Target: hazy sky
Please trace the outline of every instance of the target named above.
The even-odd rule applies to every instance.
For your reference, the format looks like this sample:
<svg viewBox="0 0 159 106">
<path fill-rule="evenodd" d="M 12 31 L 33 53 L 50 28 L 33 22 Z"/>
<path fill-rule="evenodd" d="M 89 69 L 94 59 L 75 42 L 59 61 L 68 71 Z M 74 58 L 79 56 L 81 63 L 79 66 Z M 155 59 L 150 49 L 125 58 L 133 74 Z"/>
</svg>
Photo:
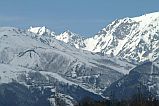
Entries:
<svg viewBox="0 0 159 106">
<path fill-rule="evenodd" d="M 30 26 L 46 26 L 51 29 L 58 33 L 63 32 L 63 31 L 68 29 L 74 32 L 84 35 L 91 36 L 96 33 L 112 21 L 118 18 L 128 17 L 132 17 L 141 15 L 147 13 L 159 11 L 159 0 L 0 0 L 0 26 L 12 26 L 22 28 L 27 28 Z"/>
</svg>

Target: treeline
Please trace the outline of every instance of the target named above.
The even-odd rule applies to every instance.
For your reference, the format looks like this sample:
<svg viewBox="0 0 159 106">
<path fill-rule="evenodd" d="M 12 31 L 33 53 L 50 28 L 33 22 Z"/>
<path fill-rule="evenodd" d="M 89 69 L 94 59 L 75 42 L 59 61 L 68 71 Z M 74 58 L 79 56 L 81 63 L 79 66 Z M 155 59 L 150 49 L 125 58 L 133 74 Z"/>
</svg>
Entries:
<svg viewBox="0 0 159 106">
<path fill-rule="evenodd" d="M 140 98 L 133 98 L 130 100 L 124 100 L 120 101 L 114 100 L 106 100 L 98 101 L 94 101 L 90 98 L 86 98 L 84 99 L 79 103 L 74 106 L 159 106 L 159 100 L 152 98 L 146 98 L 148 99 Z"/>
</svg>

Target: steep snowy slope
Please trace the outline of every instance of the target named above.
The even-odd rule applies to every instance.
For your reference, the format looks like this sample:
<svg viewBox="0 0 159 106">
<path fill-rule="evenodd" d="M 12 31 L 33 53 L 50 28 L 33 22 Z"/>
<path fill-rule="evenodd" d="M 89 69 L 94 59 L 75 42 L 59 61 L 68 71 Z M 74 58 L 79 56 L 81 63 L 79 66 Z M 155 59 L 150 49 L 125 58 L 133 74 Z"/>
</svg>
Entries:
<svg viewBox="0 0 159 106">
<path fill-rule="evenodd" d="M 156 13 L 152 13 L 141 16 L 140 17 L 130 18 L 119 19 L 115 21 L 110 24 L 105 28 L 102 29 L 95 37 L 86 39 L 85 42 L 86 47 L 84 48 L 83 49 L 95 52 L 101 52 L 106 54 L 110 54 L 115 56 L 119 56 L 127 59 L 140 62 L 149 59 L 153 61 L 154 60 L 158 57 L 159 41 L 159 12 L 154 12 Z"/>
<path fill-rule="evenodd" d="M 99 95 L 93 93 L 81 86 L 62 77 L 56 73 L 41 71 L 36 71 L 31 69 L 23 68 L 23 67 L 6 64 L 0 64 L 1 69 L 0 74 L 0 79 L 1 77 L 0 84 L 0 92 L 1 90 L 3 91 L 1 87 L 4 84 L 8 84 L 8 85 L 12 84 L 11 88 L 12 87 L 17 86 L 17 87 L 13 89 L 14 91 L 11 90 L 11 92 L 16 93 L 18 97 L 19 96 L 23 94 L 18 94 L 18 89 L 24 89 L 25 91 L 30 92 L 32 92 L 28 90 L 35 90 L 36 94 L 36 95 L 39 99 L 41 97 L 37 95 L 39 95 L 44 96 L 43 100 L 60 98 L 66 99 L 62 102 L 66 102 L 70 101 L 72 105 L 73 104 L 79 101 L 84 98 L 89 96 L 94 99 L 97 100 L 99 100 L 103 98 Z M 24 96 L 23 98 L 27 98 L 23 100 L 25 100 L 29 99 L 28 98 Z M 48 94 L 41 94 L 42 92 L 45 93 L 45 92 Z M 30 95 L 31 97 L 35 95 L 34 94 Z M 18 99 L 14 101 L 19 101 L 19 99 Z M 5 87 L 7 88 L 5 89 L 11 89 L 9 88 Z M 67 105 L 70 106 L 70 104 Z M 46 105 L 49 106 L 51 105 Z M 1 102 L 0 104 L 1 106 Z M 42 106 L 44 106 L 43 104 Z M 21 87 L 22 85 L 22 88 Z"/>
<path fill-rule="evenodd" d="M 79 48 L 83 48 L 85 47 L 85 43 L 84 42 L 85 38 L 80 35 L 79 35 L 68 30 L 63 32 L 64 33 L 58 34 L 60 35 L 56 34 L 54 33 L 56 32 L 53 32 L 45 27 L 31 27 L 27 30 L 30 32 L 40 35 L 44 35 L 51 36 L 56 39 L 64 42 L 79 49 Z"/>
<path fill-rule="evenodd" d="M 84 48 L 85 46 L 84 42 L 85 38 L 84 38 L 79 35 L 68 30 L 66 31 L 65 32 L 60 34 L 61 35 L 58 35 L 55 37 L 56 39 L 64 42 L 71 45 L 72 46 L 74 46 L 79 49 L 80 48 Z"/>
<path fill-rule="evenodd" d="M 40 35 L 48 35 L 55 36 L 55 32 L 54 32 L 50 30 L 44 26 L 42 27 L 31 27 L 27 30 L 29 31 Z"/>
<path fill-rule="evenodd" d="M 159 12 L 155 12 L 155 13 L 146 14 L 142 16 L 131 18 L 118 19 L 114 21 L 106 27 L 104 28 L 100 31 L 93 37 L 87 38 L 83 38 L 76 34 L 69 31 L 67 31 L 59 35 L 56 35 L 55 38 L 76 47 L 81 49 L 86 50 L 93 52 L 99 52 L 104 54 L 108 54 L 108 55 L 121 57 L 130 61 L 131 62 L 141 62 L 146 60 L 150 60 L 154 61 L 158 56 L 159 46 Z M 35 31 L 34 30 L 39 28 L 32 28 L 33 30 L 28 30 L 30 31 L 39 34 L 39 32 Z"/>
<path fill-rule="evenodd" d="M 81 50 L 76 49 L 73 47 L 66 44 L 64 44 L 70 42 L 71 37 L 78 36 L 78 35 L 73 33 L 69 31 L 67 31 L 62 34 L 58 36 L 57 34 L 56 37 L 56 38 L 49 36 L 40 36 L 40 41 L 51 46 L 51 47 L 56 48 L 60 50 L 61 50 L 67 54 L 71 54 L 75 55 L 76 58 L 80 58 L 84 59 L 84 62 L 93 63 L 94 59 L 95 60 L 105 65 L 108 64 L 107 67 L 111 67 L 120 72 L 124 73 L 128 73 L 127 69 L 131 69 L 129 68 L 133 66 L 131 65 L 126 62 L 126 65 L 125 62 L 120 61 L 119 59 L 106 56 L 100 56 L 95 53 L 93 53 Z M 55 40 L 57 38 L 62 40 L 63 42 L 63 39 L 65 43 Z M 121 67 L 119 69 L 115 69 L 115 67 Z M 114 64 L 115 66 L 114 68 L 113 66 Z"/>
<path fill-rule="evenodd" d="M 75 57 L 68 53 L 65 53 L 65 51 L 60 51 L 67 48 L 67 45 L 62 45 L 62 43 L 55 40 L 54 43 L 54 47 L 49 46 L 42 42 L 43 40 L 38 35 L 15 28 L 2 27 L 4 28 L 0 28 L 0 92 L 0 96 L 2 101 L 0 105 L 4 106 L 8 103 L 15 104 L 21 106 L 31 106 L 35 104 L 40 102 L 39 106 L 51 106 L 47 103 L 52 103 L 54 104 L 57 98 L 63 105 L 70 106 L 84 98 L 89 96 L 97 100 L 103 98 L 99 95 L 95 94 L 94 90 L 77 82 L 70 81 L 66 79 L 65 72 L 70 71 L 76 65 L 69 66 L 70 62 L 74 61 Z M 117 72 L 116 80 L 121 74 Z M 56 89 L 56 95 L 51 91 Z M 76 49 L 70 47 L 70 50 L 68 47 L 68 51 L 71 51 L 71 49 Z M 28 96 L 32 97 L 32 99 L 27 99 Z M 10 92 L 10 95 L 9 95 L 5 92 Z M 80 64 L 80 61 L 75 62 Z M 42 105 L 41 102 L 46 104 Z M 69 62 L 66 65 L 65 62 Z M 76 71 L 82 71 L 81 69 Z M 14 99 L 11 97 L 15 97 Z M 7 101 L 9 102 L 4 102 Z M 23 103 L 25 104 L 20 104 Z"/>
<path fill-rule="evenodd" d="M 122 77 L 124 74 L 129 72 L 129 70 L 134 66 L 130 64 L 119 60 L 117 58 L 113 58 L 105 56 L 101 56 L 90 52 L 77 49 L 63 42 L 59 41 L 55 39 L 51 36 L 44 36 L 42 35 L 40 36 L 36 34 L 16 28 L 5 27 L 1 27 L 3 28 L 0 28 L 0 63 L 17 67 L 21 67 L 29 70 L 33 70 L 44 74 L 48 72 L 52 77 L 57 79 L 62 78 L 72 82 L 80 86 L 81 91 L 86 93 L 83 94 L 88 94 L 91 95 L 91 94 L 85 92 L 93 92 L 92 94 L 94 93 L 101 92 L 101 89 L 107 88 L 110 84 Z M 11 76 L 10 80 L 16 80 L 16 76 L 19 72 L 15 73 L 16 74 L 6 74 L 7 75 L 14 75 L 12 76 Z M 68 90 L 61 90 L 62 93 L 62 91 L 67 95 L 73 96 L 74 100 L 76 95 L 70 95 L 70 91 L 69 93 L 65 92 Z M 5 71 L 3 74 L 3 69 L 0 70 L 3 76 L 5 76 L 5 75 Z M 10 71 L 14 73 L 14 71 L 14 70 L 7 69 L 10 73 Z M 1 83 L 5 83 L 1 78 Z M 86 95 L 82 95 L 81 98 L 85 96 Z M 55 76 L 60 75 L 57 77 Z M 8 77 L 3 78 L 4 79 Z"/>
<path fill-rule="evenodd" d="M 109 96 L 111 98 L 119 100 L 128 99 L 128 100 L 136 96 L 141 95 L 145 98 L 154 97 L 157 99 L 159 99 L 159 66 L 158 64 L 147 61 L 138 66 L 130 71 L 129 75 L 127 75 L 122 78 L 114 83 L 108 88 L 104 91 L 105 96 Z"/>
</svg>

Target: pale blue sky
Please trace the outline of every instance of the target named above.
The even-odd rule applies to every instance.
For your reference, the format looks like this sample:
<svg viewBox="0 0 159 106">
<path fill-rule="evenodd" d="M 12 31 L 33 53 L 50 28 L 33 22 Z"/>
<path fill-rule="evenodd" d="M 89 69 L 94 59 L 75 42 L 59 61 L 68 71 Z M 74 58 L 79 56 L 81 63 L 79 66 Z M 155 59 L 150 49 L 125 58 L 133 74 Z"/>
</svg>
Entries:
<svg viewBox="0 0 159 106">
<path fill-rule="evenodd" d="M 141 15 L 147 13 L 159 11 L 159 0 L 0 0 L 0 26 L 12 26 L 22 28 L 27 28 L 30 26 L 46 26 L 51 29 L 58 33 L 63 32 L 63 31 L 68 29 L 72 31 L 83 35 L 90 36 L 91 36 L 96 33 L 112 21 L 118 18 L 128 17 L 132 17 Z"/>
</svg>

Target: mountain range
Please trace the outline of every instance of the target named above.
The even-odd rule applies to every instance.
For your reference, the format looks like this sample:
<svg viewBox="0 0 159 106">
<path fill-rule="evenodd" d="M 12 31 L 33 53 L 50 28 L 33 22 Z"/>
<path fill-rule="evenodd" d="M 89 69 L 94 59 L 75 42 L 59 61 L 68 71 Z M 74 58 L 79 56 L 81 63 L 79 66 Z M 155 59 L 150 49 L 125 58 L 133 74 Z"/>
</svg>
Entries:
<svg viewBox="0 0 159 106">
<path fill-rule="evenodd" d="M 100 52 L 101 54 L 105 54 L 120 57 L 126 59 L 127 61 L 136 63 L 142 62 L 146 60 L 154 61 L 158 58 L 159 42 L 159 12 L 155 12 L 155 13 L 146 14 L 142 16 L 131 18 L 118 19 L 114 21 L 101 30 L 96 34 L 92 37 L 86 38 L 80 36 L 80 35 L 73 33 L 69 31 L 65 31 L 65 32 L 59 35 L 54 35 L 56 40 L 57 39 L 83 50 L 87 50 L 93 52 Z M 43 32 L 43 34 L 50 34 L 43 30 L 47 30 L 48 29 L 43 29 L 44 27 L 40 28 L 39 27 L 39 32 Z M 37 32 L 33 30 L 37 28 L 37 27 L 34 28 L 30 28 L 29 31 L 36 33 L 38 33 Z"/>
<path fill-rule="evenodd" d="M 158 84 L 159 86 L 158 76 L 159 70 L 158 66 L 159 60 L 159 12 L 155 12 L 141 16 L 132 18 L 117 19 L 101 30 L 92 37 L 87 38 L 67 30 L 60 34 L 58 34 L 46 27 L 31 27 L 28 29 L 23 30 L 18 28 L 10 27 L 1 27 L 0 30 L 0 98 L 2 98 L 0 102 L 2 106 L 10 106 L 11 103 L 14 106 L 54 106 L 58 105 L 67 106 L 72 106 L 79 102 L 85 98 L 90 97 L 95 100 L 102 100 L 108 98 L 112 98 L 112 91 L 113 93 L 113 98 L 121 100 L 130 98 L 134 95 L 138 93 L 138 87 L 142 87 L 143 93 L 146 96 L 152 95 L 158 99 L 159 91 Z"/>
</svg>

